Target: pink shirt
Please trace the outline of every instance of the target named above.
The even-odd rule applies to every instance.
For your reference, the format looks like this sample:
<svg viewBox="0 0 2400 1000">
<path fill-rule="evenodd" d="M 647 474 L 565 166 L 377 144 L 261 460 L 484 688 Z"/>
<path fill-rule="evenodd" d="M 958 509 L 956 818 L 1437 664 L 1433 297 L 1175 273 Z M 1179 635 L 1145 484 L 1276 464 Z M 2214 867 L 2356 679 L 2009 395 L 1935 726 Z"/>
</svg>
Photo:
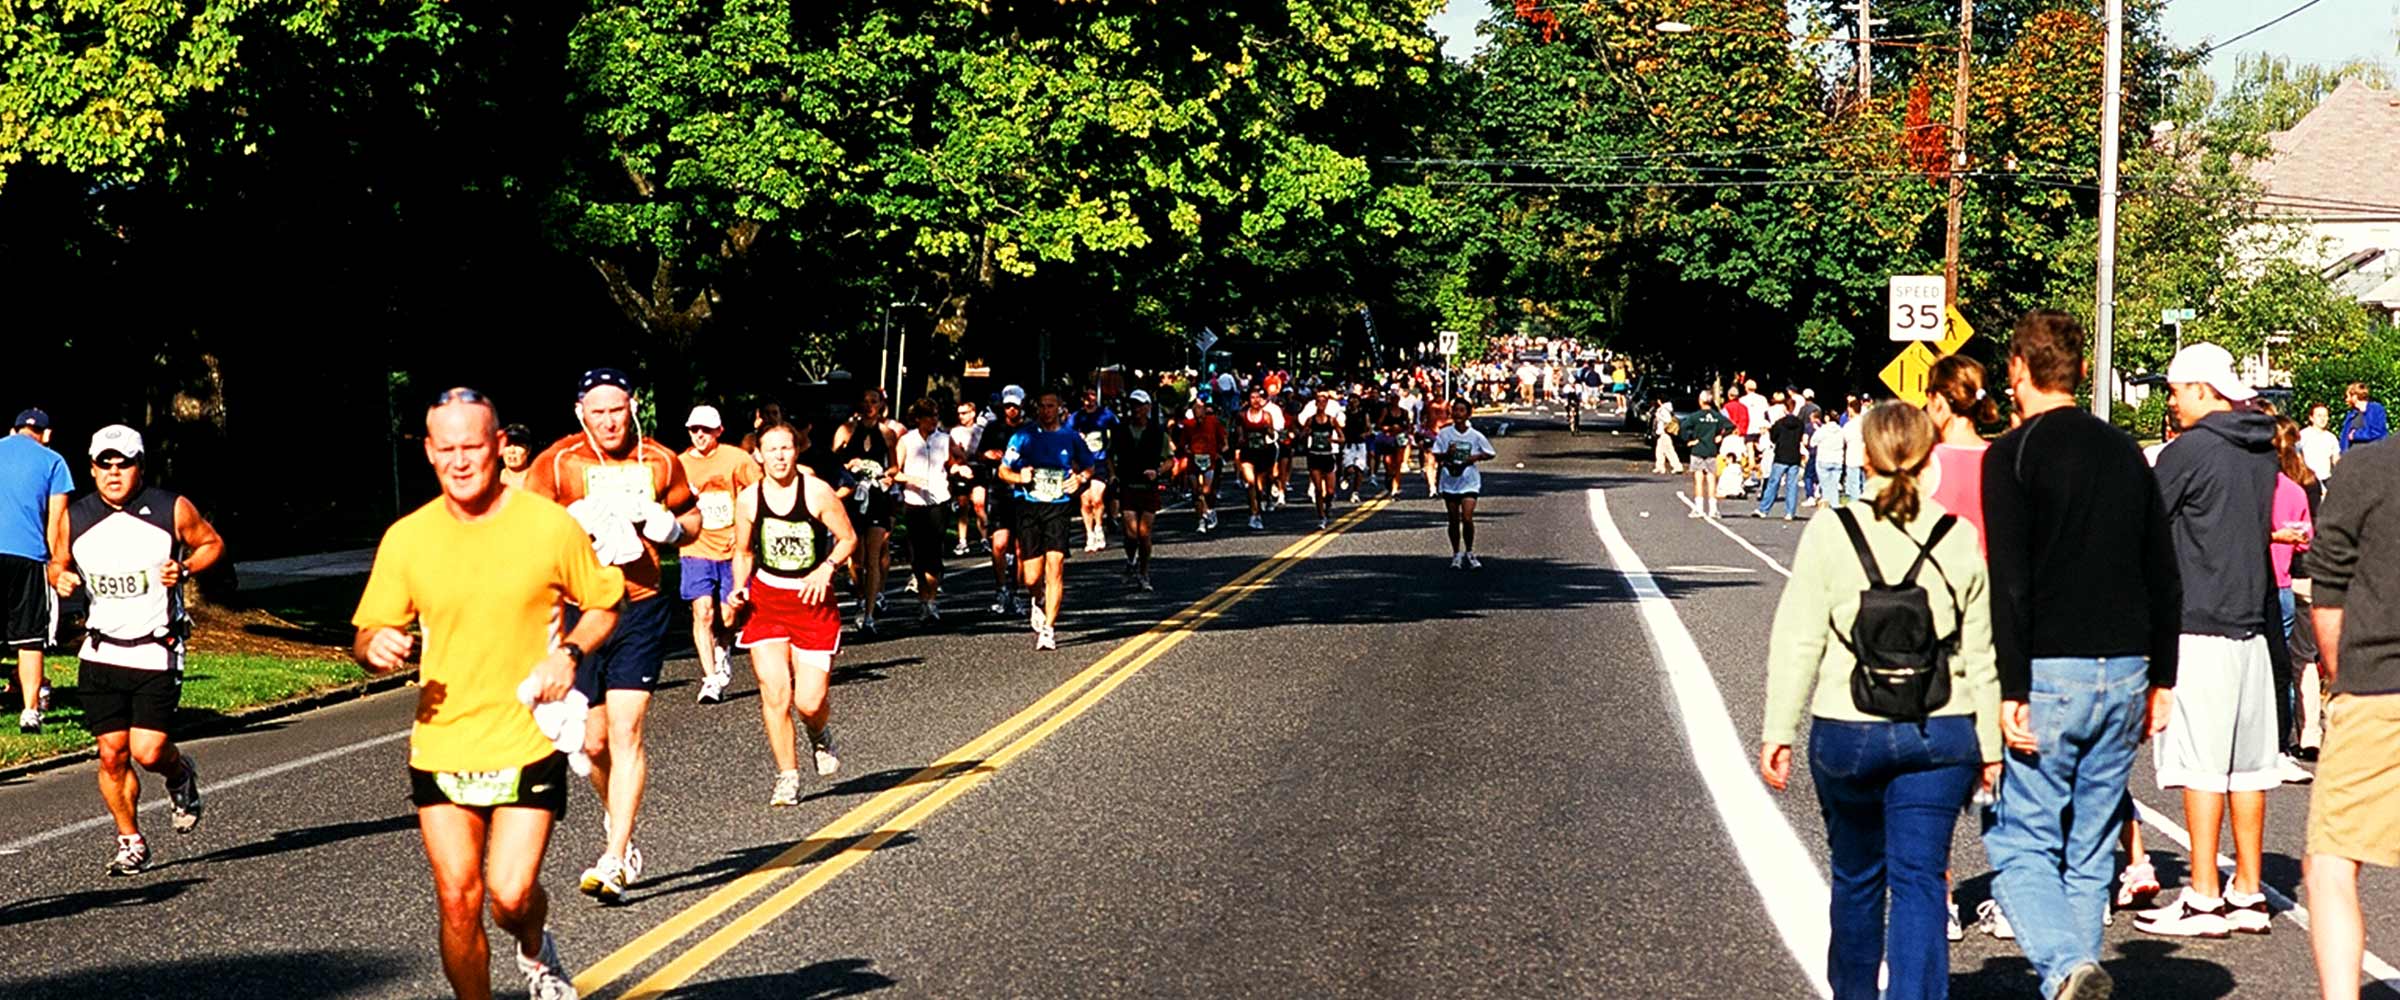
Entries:
<svg viewBox="0 0 2400 1000">
<path fill-rule="evenodd" d="M 2279 530 L 2296 522 L 2305 525 L 2312 524 L 2305 490 L 2289 477 L 2279 473 L 2273 500 L 2270 530 Z M 2270 545 L 2271 559 L 2278 588 L 2288 589 L 2292 586 L 2291 563 L 2295 551 L 2307 551 L 2307 544 L 2294 545 L 2272 541 Z M 2313 537 L 2313 524 L 2309 530 Z"/>
<path fill-rule="evenodd" d="M 1985 447 L 1936 444 L 1932 458 L 1939 471 L 1939 481 L 1932 495 L 1934 501 L 1976 529 L 1979 554 L 1986 554 L 1981 482 Z"/>
</svg>

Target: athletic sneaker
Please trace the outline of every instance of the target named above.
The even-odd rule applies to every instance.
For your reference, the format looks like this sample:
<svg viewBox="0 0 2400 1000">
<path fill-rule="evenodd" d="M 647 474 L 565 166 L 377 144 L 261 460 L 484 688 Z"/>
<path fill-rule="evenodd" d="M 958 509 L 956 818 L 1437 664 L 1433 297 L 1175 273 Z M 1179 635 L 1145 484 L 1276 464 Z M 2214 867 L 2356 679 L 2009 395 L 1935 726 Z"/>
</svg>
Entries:
<svg viewBox="0 0 2400 1000">
<path fill-rule="evenodd" d="M 188 751 L 180 754 L 184 767 L 180 777 L 169 781 L 167 786 L 170 797 L 173 828 L 179 833 L 189 833 L 198 825 L 205 807 L 199 786 L 196 763 Z"/>
<path fill-rule="evenodd" d="M 1031 630 L 1038 633 L 1044 629 L 1046 625 L 1044 610 L 1038 603 L 1030 608 L 1028 616 L 1029 624 Z"/>
<path fill-rule="evenodd" d="M 1470 552 L 1465 554 L 1466 569 L 1474 570 L 1478 570 L 1482 568 L 1482 564 L 1477 556 Z"/>
<path fill-rule="evenodd" d="M 795 770 L 778 772 L 769 804 L 770 807 L 781 807 L 796 806 L 799 801 L 799 772 Z"/>
<path fill-rule="evenodd" d="M 2309 784 L 2313 782 L 2313 773 L 2303 767 L 2289 753 L 2278 755 L 2277 772 L 2282 782 L 2289 784 Z"/>
<path fill-rule="evenodd" d="M 1216 511 L 1212 510 L 1205 515 L 1203 522 L 1203 531 L 1213 530 L 1218 527 L 1219 521 L 1219 516 Z"/>
<path fill-rule="evenodd" d="M 1263 530 L 1264 526 L 1262 517 L 1255 515 L 1249 518 L 1248 526 L 1253 530 Z"/>
<path fill-rule="evenodd" d="M 1038 651 L 1055 651 L 1057 647 L 1054 628 L 1043 627 L 1036 631 L 1035 648 Z"/>
<path fill-rule="evenodd" d="M 1994 938 L 2001 940 L 2013 940 L 2015 936 L 2013 929 L 1996 900 L 1986 900 L 1977 905 L 1978 927 Z"/>
<path fill-rule="evenodd" d="M 2136 915 L 2134 922 L 2136 929 L 2146 933 L 2166 936 L 2222 939 L 2230 936 L 2232 928 L 2226 903 L 2219 899 L 2206 899 L 2186 887 L 2172 904 Z"/>
<path fill-rule="evenodd" d="M 106 873 L 112 876 L 127 876 L 138 874 L 146 869 L 151 854 L 142 835 L 118 835 L 116 852 L 106 866 Z"/>
<path fill-rule="evenodd" d="M 867 636 L 877 636 L 877 624 L 874 614 L 862 615 L 857 627 L 860 634 Z"/>
<path fill-rule="evenodd" d="M 2128 866 L 2120 876 L 2115 905 L 2118 909 L 2145 910 L 2153 908 L 2162 889 L 2152 864 L 2144 863 Z"/>
<path fill-rule="evenodd" d="M 815 766 L 818 776 L 829 777 L 836 773 L 840 766 L 840 761 L 835 752 L 829 729 L 825 731 L 809 734 Z"/>
<path fill-rule="evenodd" d="M 43 722 L 43 714 L 40 710 L 33 708 L 27 708 L 20 713 L 19 720 L 20 732 L 27 734 L 38 734 L 42 732 Z"/>
<path fill-rule="evenodd" d="M 1090 552 L 1104 551 L 1106 547 L 1105 535 L 1104 531 L 1094 531 L 1088 534 L 1085 551 Z"/>
<path fill-rule="evenodd" d="M 2272 930 L 2272 920 L 2265 895 L 2261 893 L 2244 894 L 2228 890 L 2224 898 L 2229 928 L 2236 933 L 2263 935 L 2270 934 Z"/>
<path fill-rule="evenodd" d="M 1946 939 L 1952 943 L 1963 941 L 1965 936 L 1965 931 L 1960 919 L 1958 907 L 1954 904 L 1946 907 Z"/>
<path fill-rule="evenodd" d="M 2113 980 L 2098 962 L 2085 962 L 2070 970 L 2054 1000 L 2106 1000 L 2113 995 Z"/>
<path fill-rule="evenodd" d="M 697 703 L 706 704 L 721 703 L 727 685 L 724 679 L 712 673 L 704 677 L 696 698 Z"/>
<path fill-rule="evenodd" d="M 1702 519 L 1708 516 L 1705 512 L 1696 508 L 1687 512 L 1687 517 L 1691 519 Z"/>
<path fill-rule="evenodd" d="M 1328 529 L 1330 525 L 1330 518 L 1320 518 L 1318 529 L 1320 532 Z"/>
<path fill-rule="evenodd" d="M 996 594 L 994 600 L 988 609 L 989 613 L 996 616 L 1011 614 L 1007 594 L 1002 594 Z"/>
<path fill-rule="evenodd" d="M 1024 613 L 1028 606 L 1028 602 L 1026 598 L 1012 591 L 1009 600 L 1009 609 L 1007 613 L 1011 616 Z"/>
<path fill-rule="evenodd" d="M 969 543 L 963 538 L 956 543 L 952 550 L 952 555 L 957 556 L 964 556 L 969 554 Z"/>
<path fill-rule="evenodd" d="M 520 953 L 515 954 L 518 969 L 525 979 L 530 1000 L 578 1000 L 578 993 L 572 985 L 568 974 L 559 961 L 554 940 L 550 932 L 545 928 L 542 934 L 542 942 L 537 959 L 527 959 Z"/>
<path fill-rule="evenodd" d="M 580 891 L 604 903 L 613 903 L 619 900 L 627 884 L 632 880 L 625 860 L 613 854 L 604 854 L 594 864 L 583 873 L 579 885 Z"/>
<path fill-rule="evenodd" d="M 1146 593 L 1154 591 L 1154 587 L 1148 573 L 1144 572 L 1138 575 L 1136 584 L 1139 590 Z"/>
</svg>

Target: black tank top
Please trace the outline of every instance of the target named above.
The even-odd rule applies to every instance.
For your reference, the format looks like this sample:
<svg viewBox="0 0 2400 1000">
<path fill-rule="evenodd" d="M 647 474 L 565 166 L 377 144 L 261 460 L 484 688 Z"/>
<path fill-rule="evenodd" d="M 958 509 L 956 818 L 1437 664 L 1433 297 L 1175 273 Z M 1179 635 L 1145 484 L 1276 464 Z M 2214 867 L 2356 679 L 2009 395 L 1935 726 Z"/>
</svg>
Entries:
<svg viewBox="0 0 2400 1000">
<path fill-rule="evenodd" d="M 830 533 L 808 509 L 804 475 L 796 480 L 796 495 L 792 511 L 779 513 L 772 509 L 766 497 L 770 482 L 762 481 L 759 486 L 751 548 L 759 568 L 759 575 L 770 583 L 790 589 L 797 589 L 802 578 L 822 564 L 831 547 Z"/>
</svg>

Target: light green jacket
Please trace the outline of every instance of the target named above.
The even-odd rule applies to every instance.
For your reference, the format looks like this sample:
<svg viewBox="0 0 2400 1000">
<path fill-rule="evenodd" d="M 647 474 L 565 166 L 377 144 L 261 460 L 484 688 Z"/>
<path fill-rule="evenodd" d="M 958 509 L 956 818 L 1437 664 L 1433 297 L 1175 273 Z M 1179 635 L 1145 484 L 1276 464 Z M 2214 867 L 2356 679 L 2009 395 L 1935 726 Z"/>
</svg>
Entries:
<svg viewBox="0 0 2400 1000">
<path fill-rule="evenodd" d="M 1849 685 L 1856 659 L 1844 644 L 1856 611 L 1859 593 L 1868 587 L 1865 571 L 1832 507 L 1821 507 L 1806 526 L 1773 622 L 1763 742 L 1791 746 L 1808 717 L 1842 721 L 1888 721 L 1856 710 Z M 2000 696 L 1992 638 L 1987 570 L 1974 527 L 1961 518 L 1934 549 L 1919 577 L 1938 627 L 1945 636 L 1956 621 L 1952 593 L 1965 608 L 1959 648 L 1951 660 L 1952 686 L 1950 701 L 1933 715 L 1974 717 L 1985 763 L 2003 759 L 1999 723 Z M 1928 496 L 1905 538 L 1893 524 L 1876 519 L 1867 501 L 1850 503 L 1887 583 L 1895 583 L 1917 556 L 1918 545 L 1945 511 Z M 1871 499 L 1887 480 L 1877 476 L 1865 490 Z"/>
</svg>

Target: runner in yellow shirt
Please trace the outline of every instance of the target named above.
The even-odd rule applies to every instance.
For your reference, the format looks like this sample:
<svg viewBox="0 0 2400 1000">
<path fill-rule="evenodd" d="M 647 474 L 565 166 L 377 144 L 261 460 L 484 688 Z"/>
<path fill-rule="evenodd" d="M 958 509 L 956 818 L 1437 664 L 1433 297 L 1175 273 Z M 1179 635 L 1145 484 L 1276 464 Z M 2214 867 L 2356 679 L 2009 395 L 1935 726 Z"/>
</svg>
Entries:
<svg viewBox="0 0 2400 1000">
<path fill-rule="evenodd" d="M 566 813 L 569 764 L 517 693 L 530 680 L 540 701 L 562 700 L 573 690 L 577 663 L 611 635 L 626 584 L 620 571 L 600 565 L 581 526 L 556 503 L 500 483 L 498 417 L 490 401 L 471 389 L 452 389 L 428 408 L 425 451 L 444 495 L 400 519 L 385 533 L 355 616 L 354 656 L 375 673 L 398 671 L 421 649 L 409 626 L 423 631 L 418 710 L 411 738 L 411 792 L 437 891 L 444 972 L 458 998 L 482 1000 L 491 996 L 489 947 L 481 916 L 487 900 L 494 922 L 517 942 L 516 963 L 534 1000 L 572 1000 L 576 995 L 546 927 L 548 900 L 537 879 L 553 824 Z M 562 609 L 569 601 L 586 609 L 570 633 L 558 640 Z"/>
</svg>

